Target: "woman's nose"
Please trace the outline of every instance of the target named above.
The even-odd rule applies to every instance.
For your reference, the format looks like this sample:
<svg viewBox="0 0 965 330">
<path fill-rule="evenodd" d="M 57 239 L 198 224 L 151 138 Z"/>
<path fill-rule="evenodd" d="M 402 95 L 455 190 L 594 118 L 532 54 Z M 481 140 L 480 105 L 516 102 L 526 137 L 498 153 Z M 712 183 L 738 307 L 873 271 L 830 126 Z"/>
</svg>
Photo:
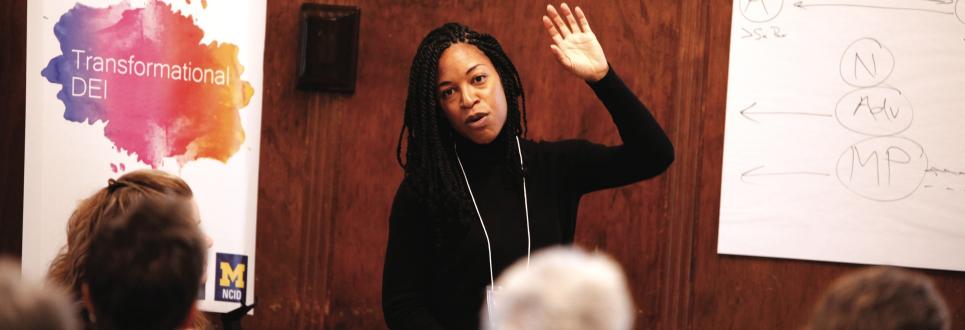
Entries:
<svg viewBox="0 0 965 330">
<path fill-rule="evenodd" d="M 465 88 L 461 94 L 461 101 L 460 105 L 464 108 L 472 108 L 477 102 L 478 104 L 479 99 L 476 95 L 476 90 L 472 88 Z"/>
</svg>

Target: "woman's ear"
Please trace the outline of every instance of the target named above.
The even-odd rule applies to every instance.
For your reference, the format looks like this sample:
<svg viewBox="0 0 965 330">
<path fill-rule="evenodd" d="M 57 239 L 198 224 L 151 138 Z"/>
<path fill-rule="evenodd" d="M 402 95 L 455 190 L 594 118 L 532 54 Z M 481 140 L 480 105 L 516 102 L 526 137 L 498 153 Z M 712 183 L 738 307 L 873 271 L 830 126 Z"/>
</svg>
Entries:
<svg viewBox="0 0 965 330">
<path fill-rule="evenodd" d="M 91 300 L 90 293 L 90 288 L 87 283 L 83 283 L 81 287 L 81 295 L 82 301 L 88 313 L 88 317 L 92 322 L 96 322 L 94 305 Z"/>
<path fill-rule="evenodd" d="M 192 305 L 186 318 L 179 329 L 195 329 L 195 318 L 200 317 L 204 317 L 199 313 L 201 313 L 197 308 L 197 300 Z"/>
</svg>

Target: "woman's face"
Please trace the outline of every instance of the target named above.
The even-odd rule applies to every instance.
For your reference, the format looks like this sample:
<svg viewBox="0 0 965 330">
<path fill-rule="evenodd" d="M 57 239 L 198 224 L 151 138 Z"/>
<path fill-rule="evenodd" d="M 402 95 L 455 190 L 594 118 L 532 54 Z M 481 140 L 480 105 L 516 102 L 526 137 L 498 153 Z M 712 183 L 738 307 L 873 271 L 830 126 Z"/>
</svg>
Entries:
<svg viewBox="0 0 965 330">
<path fill-rule="evenodd" d="M 200 221 L 201 223 L 200 212 L 198 206 L 195 200 L 192 197 L 191 201 L 192 211 L 192 215 L 197 222 L 200 230 Z M 213 245 L 213 241 L 210 236 L 208 236 L 202 229 L 202 234 L 204 238 L 206 246 L 206 249 L 210 249 Z M 207 264 L 206 262 L 203 270 L 201 278 L 201 283 L 202 285 L 206 283 L 207 275 L 206 277 L 207 271 Z"/>
<path fill-rule="evenodd" d="M 195 200 L 192 197 L 191 201 L 192 215 L 197 222 L 200 230 L 200 223 L 201 221 L 199 208 Z M 210 249 L 213 245 L 213 241 L 210 236 L 203 232 L 202 229 L 202 234 L 205 240 L 206 248 Z"/>
<path fill-rule="evenodd" d="M 454 130 L 466 138 L 478 144 L 488 144 L 496 138 L 506 122 L 507 104 L 501 80 L 489 58 L 475 46 L 465 43 L 455 43 L 445 50 L 439 59 L 437 93 L 439 104 Z"/>
</svg>

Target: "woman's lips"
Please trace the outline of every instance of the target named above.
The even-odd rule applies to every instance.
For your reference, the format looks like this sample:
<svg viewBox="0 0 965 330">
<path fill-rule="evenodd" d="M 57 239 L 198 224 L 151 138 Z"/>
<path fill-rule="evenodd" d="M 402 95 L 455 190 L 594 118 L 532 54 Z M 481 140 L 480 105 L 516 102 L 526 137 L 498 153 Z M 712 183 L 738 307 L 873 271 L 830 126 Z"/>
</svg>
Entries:
<svg viewBox="0 0 965 330">
<path fill-rule="evenodd" d="M 465 122 L 470 128 L 479 128 L 484 127 L 487 121 L 486 118 L 488 118 L 488 113 L 477 113 L 468 117 Z"/>
</svg>

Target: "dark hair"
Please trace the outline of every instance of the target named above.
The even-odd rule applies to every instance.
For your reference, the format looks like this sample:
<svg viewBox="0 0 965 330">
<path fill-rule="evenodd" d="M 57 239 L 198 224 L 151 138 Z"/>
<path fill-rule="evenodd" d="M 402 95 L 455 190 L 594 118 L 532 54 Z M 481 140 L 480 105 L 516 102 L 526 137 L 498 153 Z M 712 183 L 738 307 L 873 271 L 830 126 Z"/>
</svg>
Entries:
<svg viewBox="0 0 965 330">
<path fill-rule="evenodd" d="M 205 240 L 192 214 L 191 204 L 185 198 L 155 198 L 144 200 L 122 216 L 103 220 L 90 244 L 85 266 L 86 272 L 82 280 L 88 287 L 98 329 L 175 329 L 185 324 L 196 298 L 205 264 L 206 252 Z"/>
<path fill-rule="evenodd" d="M 406 179 L 411 180 L 412 188 L 425 202 L 437 220 L 451 219 L 467 225 L 472 209 L 463 180 L 456 164 L 454 148 L 454 135 L 458 134 L 453 129 L 440 108 L 437 95 L 438 63 L 443 52 L 453 44 L 466 43 L 475 46 L 491 60 L 500 78 L 507 100 L 507 116 L 505 124 L 494 142 L 508 146 L 513 136 L 526 135 L 525 97 L 518 72 L 495 38 L 490 35 L 477 32 L 459 23 L 448 23 L 431 31 L 422 41 L 414 57 L 411 68 L 403 124 L 397 146 L 397 162 L 404 168 Z M 505 162 L 507 171 L 517 176 L 522 176 L 515 148 L 507 148 Z M 405 163 L 402 157 L 402 141 L 408 129 Z"/>
<path fill-rule="evenodd" d="M 874 267 L 847 275 L 834 282 L 819 302 L 810 322 L 809 329 L 813 330 L 852 329 L 867 329 L 896 330 L 901 329 L 942 330 L 950 328 L 948 311 L 944 301 L 933 285 L 931 280 L 925 276 L 891 267 Z"/>
</svg>

